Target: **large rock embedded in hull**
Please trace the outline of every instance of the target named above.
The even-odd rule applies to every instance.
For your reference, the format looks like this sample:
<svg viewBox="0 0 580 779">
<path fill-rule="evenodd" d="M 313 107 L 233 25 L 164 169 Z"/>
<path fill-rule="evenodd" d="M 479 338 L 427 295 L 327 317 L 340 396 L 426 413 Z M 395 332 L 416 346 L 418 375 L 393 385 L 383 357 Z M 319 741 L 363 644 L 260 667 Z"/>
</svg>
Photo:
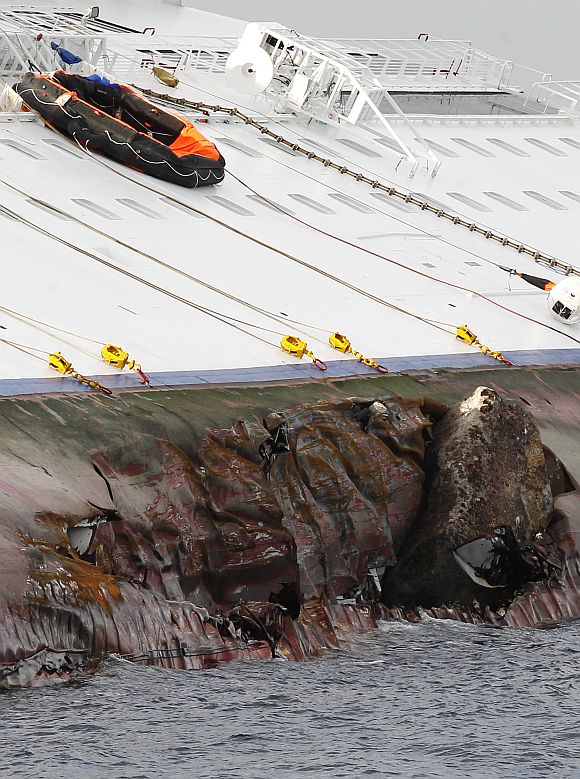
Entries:
<svg viewBox="0 0 580 779">
<path fill-rule="evenodd" d="M 506 402 L 492 389 L 480 387 L 471 395 L 451 408 L 435 428 L 433 445 L 425 460 L 428 477 L 426 504 L 399 556 L 397 564 L 386 572 L 384 580 L 384 601 L 390 605 L 413 606 L 432 606 L 450 602 L 471 603 L 474 599 L 491 604 L 510 595 L 504 588 L 488 589 L 477 585 L 459 566 L 453 554 L 455 549 L 479 537 L 492 538 L 497 527 L 510 528 L 518 542 L 527 543 L 547 527 L 553 507 L 553 503 L 540 435 L 532 417 L 518 404 Z"/>
</svg>

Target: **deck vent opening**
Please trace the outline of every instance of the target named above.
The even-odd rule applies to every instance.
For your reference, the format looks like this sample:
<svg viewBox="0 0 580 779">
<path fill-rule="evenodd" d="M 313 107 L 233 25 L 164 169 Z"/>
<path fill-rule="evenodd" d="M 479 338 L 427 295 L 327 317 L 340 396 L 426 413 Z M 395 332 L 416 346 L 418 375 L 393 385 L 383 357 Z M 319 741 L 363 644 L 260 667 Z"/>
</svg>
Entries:
<svg viewBox="0 0 580 779">
<path fill-rule="evenodd" d="M 42 138 L 41 141 L 46 144 L 56 148 L 69 155 L 78 158 L 85 159 L 85 155 L 72 147 L 59 140 L 51 138 Z"/>
<path fill-rule="evenodd" d="M 556 201 L 539 192 L 535 191 L 528 190 L 523 193 L 529 197 L 536 200 L 541 203 L 555 210 L 567 210 L 567 207 Z"/>
<path fill-rule="evenodd" d="M 11 128 L 6 128 L 6 133 L 8 133 L 11 138 L 15 138 L 22 142 L 26 146 L 36 146 L 36 141 L 34 141 L 30 138 L 28 138 Z"/>
<path fill-rule="evenodd" d="M 464 264 L 475 267 L 481 267 L 481 263 L 474 261 L 465 261 Z"/>
<path fill-rule="evenodd" d="M 310 145 L 320 150 L 330 154 L 338 154 L 340 153 L 336 150 L 326 146 L 325 145 L 311 139 L 303 137 L 300 137 L 298 140 L 303 143 Z"/>
<path fill-rule="evenodd" d="M 450 139 L 459 145 L 460 145 L 468 149 L 481 156 L 489 158 L 496 157 L 493 153 L 486 149 L 466 139 L 462 138 L 455 137 Z"/>
<path fill-rule="evenodd" d="M 375 209 L 345 194 L 339 193 L 332 193 L 328 196 L 339 202 L 343 203 L 353 209 L 361 213 L 372 214 L 377 213 Z"/>
<path fill-rule="evenodd" d="M 396 153 L 404 155 L 405 153 L 401 146 L 394 140 L 379 137 L 375 137 L 374 141 L 388 148 Z"/>
<path fill-rule="evenodd" d="M 337 138 L 338 142 L 368 157 L 379 158 L 382 156 L 378 153 L 357 142 L 347 138 Z"/>
<path fill-rule="evenodd" d="M 293 156 L 297 156 L 298 152 L 296 152 L 289 147 L 282 143 L 278 142 L 272 138 L 261 137 L 260 140 L 265 143 L 273 147 Z"/>
<path fill-rule="evenodd" d="M 495 145 L 502 149 L 520 157 L 530 157 L 531 155 L 524 150 L 502 139 L 496 138 L 487 138 L 486 140 L 490 143 Z"/>
<path fill-rule="evenodd" d="M 54 217 L 65 220 L 69 220 L 72 218 L 66 214 L 56 210 L 47 205 L 46 205 L 31 198 L 26 198 L 26 202 L 45 212 Z"/>
<path fill-rule="evenodd" d="M 436 265 L 433 264 L 428 262 L 425 262 L 420 264 L 424 266 L 424 267 L 431 268 L 431 269 L 436 268 Z"/>
<path fill-rule="evenodd" d="M 303 204 L 314 210 L 328 215 L 331 214 L 335 214 L 336 212 L 324 205 L 312 199 L 305 195 L 298 193 L 291 193 L 287 195 L 294 200 Z"/>
<path fill-rule="evenodd" d="M 580 202 L 580 195 L 574 192 L 566 190 L 559 190 L 559 193 L 568 198 L 576 202 Z"/>
<path fill-rule="evenodd" d="M 197 213 L 186 205 L 178 202 L 166 197 L 161 197 L 158 199 L 162 202 L 195 218 L 202 218 L 202 215 Z"/>
<path fill-rule="evenodd" d="M 370 195 L 396 209 L 408 213 L 416 213 L 416 208 L 409 204 L 401 200 L 382 192 L 371 192 Z"/>
<path fill-rule="evenodd" d="M 426 143 L 432 148 L 432 150 L 444 156 L 451 158 L 457 158 L 460 156 L 457 152 L 446 147 L 431 139 L 425 138 Z M 416 140 L 420 140 L 417 137 Z"/>
<path fill-rule="evenodd" d="M 74 198 L 70 201 L 104 218 L 110 220 L 120 220 L 121 218 L 119 215 L 100 205 L 88 199 L 82 198 Z"/>
<path fill-rule="evenodd" d="M 560 137 L 558 140 L 570 146 L 575 149 L 580 150 L 580 142 L 579 140 L 567 137 Z"/>
<path fill-rule="evenodd" d="M 36 160 L 45 159 L 44 157 L 26 146 L 25 144 L 15 140 L 11 139 L 0 139 L 0 144 L 10 148 L 18 151 L 28 157 Z"/>
<path fill-rule="evenodd" d="M 568 156 L 566 152 L 540 139 L 527 137 L 523 139 L 534 146 L 552 154 L 552 155 L 562 157 L 566 157 Z"/>
<path fill-rule="evenodd" d="M 242 216 L 254 216 L 253 212 L 234 202 L 221 196 L 215 195 L 210 196 L 205 196 L 207 200 L 211 201 L 232 212 Z"/>
<path fill-rule="evenodd" d="M 481 212 L 489 212 L 492 210 L 486 206 L 478 201 L 473 199 L 468 196 L 458 192 L 447 192 L 446 194 L 450 197 L 472 208 Z"/>
<path fill-rule="evenodd" d="M 438 209 L 444 210 L 445 211 L 449 210 L 449 206 L 423 193 L 419 192 L 412 192 L 411 194 L 415 197 L 422 200 Z"/>
<path fill-rule="evenodd" d="M 280 213 L 282 212 L 289 215 L 294 215 L 293 211 L 286 207 L 281 205 L 270 199 L 253 194 L 247 194 L 246 197 L 256 203 L 273 211 Z"/>
<path fill-rule="evenodd" d="M 243 154 L 249 157 L 255 158 L 259 158 L 263 157 L 263 155 L 247 146 L 233 139 L 222 137 L 216 137 L 214 140 L 217 145 L 225 145 L 235 149 L 239 151 Z"/>
<path fill-rule="evenodd" d="M 529 208 L 500 193 L 492 191 L 485 191 L 483 194 L 492 199 L 500 203 L 517 211 L 529 211 Z"/>
<path fill-rule="evenodd" d="M 133 210 L 134 211 L 150 218 L 159 219 L 165 218 L 162 214 L 137 201 L 130 198 L 116 198 L 117 202 Z"/>
</svg>

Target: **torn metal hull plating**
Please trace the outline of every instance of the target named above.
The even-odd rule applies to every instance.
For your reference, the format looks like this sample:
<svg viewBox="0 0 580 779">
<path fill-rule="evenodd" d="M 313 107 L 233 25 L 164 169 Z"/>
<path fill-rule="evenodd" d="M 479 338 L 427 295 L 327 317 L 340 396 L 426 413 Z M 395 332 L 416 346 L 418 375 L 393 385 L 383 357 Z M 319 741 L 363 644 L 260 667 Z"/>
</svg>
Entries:
<svg viewBox="0 0 580 779">
<path fill-rule="evenodd" d="M 98 659 L 114 654 L 135 662 L 185 669 L 208 668 L 226 660 L 284 658 L 302 660 L 341 646 L 351 637 L 375 627 L 379 619 L 421 620 L 425 616 L 513 626 L 532 626 L 580 616 L 577 535 L 580 520 L 573 494 L 580 471 L 576 442 L 580 434 L 580 371 L 555 369 L 432 373 L 276 386 L 125 393 L 108 400 L 86 395 L 0 399 L 0 553 L 0 655 L 4 687 L 66 677 L 80 669 L 43 656 L 51 646 L 71 657 Z M 566 565 L 557 581 L 528 583 L 504 609 L 471 604 L 407 608 L 340 602 L 355 597 L 369 567 L 391 565 L 405 544 L 420 507 L 424 450 L 430 429 L 445 413 L 448 405 L 484 384 L 532 410 L 545 440 L 566 465 L 573 484 L 562 484 L 556 503 L 557 521 L 551 526 L 552 542 L 563 554 Z M 81 556 L 70 546 L 69 528 L 95 526 L 89 549 Z M 284 442 L 276 431 L 285 425 Z"/>
</svg>

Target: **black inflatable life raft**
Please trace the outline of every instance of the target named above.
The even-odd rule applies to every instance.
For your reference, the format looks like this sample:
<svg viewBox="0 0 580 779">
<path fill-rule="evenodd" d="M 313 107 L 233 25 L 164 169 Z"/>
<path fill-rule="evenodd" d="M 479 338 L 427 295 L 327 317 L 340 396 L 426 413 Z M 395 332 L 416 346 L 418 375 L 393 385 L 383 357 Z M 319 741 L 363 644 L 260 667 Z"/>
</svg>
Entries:
<svg viewBox="0 0 580 779">
<path fill-rule="evenodd" d="M 207 139 L 188 121 L 176 114 L 166 111 L 149 101 L 139 92 L 125 85 L 115 84 L 97 75 L 86 77 L 58 71 L 49 75 L 26 74 L 14 88 L 28 107 L 42 116 L 48 125 L 71 137 L 82 146 L 92 151 L 97 151 L 121 163 L 160 179 L 190 188 L 220 183 L 224 177 L 225 160 L 212 142 Z"/>
</svg>

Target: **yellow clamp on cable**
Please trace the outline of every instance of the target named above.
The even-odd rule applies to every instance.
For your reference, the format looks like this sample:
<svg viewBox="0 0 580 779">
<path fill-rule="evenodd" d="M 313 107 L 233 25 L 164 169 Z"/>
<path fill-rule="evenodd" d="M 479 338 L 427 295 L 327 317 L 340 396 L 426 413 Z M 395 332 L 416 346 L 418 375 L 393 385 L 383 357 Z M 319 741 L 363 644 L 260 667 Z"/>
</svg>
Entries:
<svg viewBox="0 0 580 779">
<path fill-rule="evenodd" d="M 335 332 L 329 336 L 329 344 L 335 349 L 343 353 L 350 353 L 356 360 L 381 373 L 388 373 L 388 368 L 379 364 L 371 358 L 365 357 L 359 352 L 352 348 L 351 342 L 343 335 L 337 332 Z"/>
<path fill-rule="evenodd" d="M 150 385 L 150 379 L 142 370 L 140 365 L 133 360 L 129 360 L 129 354 L 120 347 L 111 344 L 107 344 L 102 348 L 101 353 L 102 359 L 109 364 L 120 369 L 127 368 L 139 374 L 142 384 Z"/>
<path fill-rule="evenodd" d="M 48 363 L 50 367 L 63 374 L 70 376 L 78 381 L 87 385 L 92 389 L 107 395 L 112 395 L 112 391 L 108 388 L 100 384 L 98 381 L 89 379 L 76 371 L 68 360 L 59 352 L 54 352 L 49 355 Z"/>
<path fill-rule="evenodd" d="M 322 371 L 326 371 L 328 366 L 322 361 L 315 357 L 315 356 L 307 347 L 307 343 L 295 336 L 289 335 L 285 335 L 281 340 L 280 344 L 282 349 L 293 356 L 300 359 L 305 355 L 309 357 L 317 368 Z"/>
<path fill-rule="evenodd" d="M 512 365 L 512 363 L 503 356 L 501 352 L 492 350 L 480 342 L 475 334 L 465 325 L 461 325 L 456 328 L 456 338 L 479 349 L 483 353 L 507 365 Z"/>
</svg>

